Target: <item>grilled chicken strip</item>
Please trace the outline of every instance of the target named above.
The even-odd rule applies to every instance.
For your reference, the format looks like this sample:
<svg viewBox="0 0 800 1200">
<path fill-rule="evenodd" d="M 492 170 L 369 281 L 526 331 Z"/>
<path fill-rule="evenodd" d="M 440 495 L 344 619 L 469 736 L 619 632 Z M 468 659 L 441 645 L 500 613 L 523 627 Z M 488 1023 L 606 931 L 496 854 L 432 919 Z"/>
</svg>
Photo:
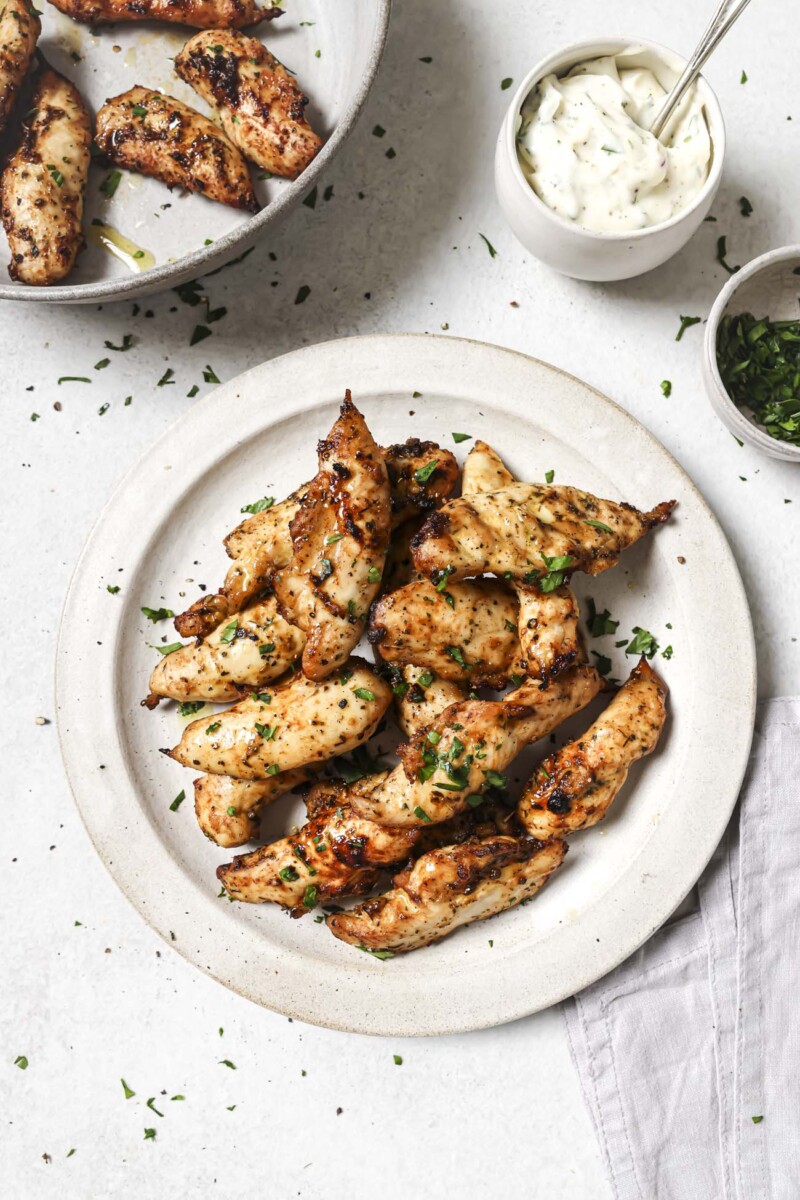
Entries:
<svg viewBox="0 0 800 1200">
<path fill-rule="evenodd" d="M 535 772 L 520 799 L 517 811 L 521 823 L 531 836 L 545 838 L 560 837 L 599 822 L 606 814 L 612 802 L 626 780 L 630 766 L 655 748 L 665 721 L 667 687 L 643 657 L 624 685 L 601 715 L 582 736 L 548 757 Z"/>
<path fill-rule="evenodd" d="M 472 838 L 458 845 L 439 848 L 422 855 L 412 866 L 395 876 L 393 889 L 348 911 L 328 916 L 328 928 L 340 940 L 366 948 L 397 953 L 417 949 L 439 940 L 460 926 L 488 918 L 533 896 L 562 862 L 568 849 L 563 841 L 540 842 L 534 839 L 497 835 L 482 839 Z"/>
<path fill-rule="evenodd" d="M 519 652 L 510 672 L 547 682 L 569 667 L 585 659 L 585 651 L 579 624 L 579 610 L 576 598 L 570 587 L 565 585 L 547 593 L 532 585 L 518 584 L 514 587 L 519 603 L 518 629 Z"/>
<path fill-rule="evenodd" d="M 258 39 L 229 30 L 198 33 L 189 39 L 173 62 L 178 75 L 218 112 L 222 126 L 228 136 L 249 160 L 270 173 L 291 179 L 297 178 L 321 149 L 322 142 L 304 117 L 308 99 L 285 68 Z"/>
<path fill-rule="evenodd" d="M 486 573 L 509 575 L 527 582 L 543 582 L 545 592 L 560 584 L 566 572 L 581 570 L 594 575 L 616 564 L 621 552 L 669 517 L 675 502 L 666 502 L 644 514 L 630 505 L 602 500 L 572 487 L 519 483 L 486 495 L 466 496 L 450 501 L 430 516 L 411 544 L 416 569 L 437 581 L 445 571 L 453 581 Z"/>
<path fill-rule="evenodd" d="M 114 165 L 160 179 L 171 188 L 177 186 L 238 209 L 254 212 L 258 207 L 246 163 L 237 149 L 212 121 L 174 98 L 151 89 L 136 86 L 105 103 L 96 116 L 96 142 L 102 152 Z"/>
<path fill-rule="evenodd" d="M 462 473 L 462 496 L 490 493 L 507 487 L 517 482 L 495 451 L 485 441 L 477 440 L 465 461 Z"/>
<path fill-rule="evenodd" d="M 319 471 L 307 491 L 290 526 L 293 554 L 289 564 L 274 575 L 274 589 L 282 615 L 306 634 L 307 639 L 302 658 L 303 671 L 309 679 L 321 681 L 346 662 L 362 634 L 371 603 L 379 591 L 391 529 L 390 490 L 385 461 L 348 391 L 338 418 L 327 438 L 318 444 Z"/>
<path fill-rule="evenodd" d="M 287 908 L 297 917 L 314 908 L 320 900 L 346 895 L 363 895 L 376 884 L 379 868 L 404 862 L 420 836 L 419 831 L 388 829 L 357 816 L 348 805 L 349 796 L 358 790 L 359 784 L 347 785 L 340 781 L 318 783 L 307 800 L 310 820 L 296 833 L 217 868 L 217 875 L 231 898 L 251 903 L 276 902 Z"/>
<path fill-rule="evenodd" d="M 111 22 L 159 21 L 212 30 L 236 29 L 255 25 L 265 20 L 271 20 L 281 15 L 283 10 L 277 6 L 261 8 L 252 0 L 49 0 L 55 7 L 73 19 L 93 26 Z"/>
<path fill-rule="evenodd" d="M 395 709 L 398 722 L 406 737 L 413 738 L 428 727 L 449 706 L 465 699 L 465 688 L 460 684 L 437 677 L 427 669 L 411 665 L 407 665 L 391 673 L 391 681 L 395 699 Z"/>
<path fill-rule="evenodd" d="M 318 684 L 299 673 L 288 682 L 270 687 L 269 693 L 257 693 L 209 720 L 208 715 L 192 722 L 185 729 L 179 745 L 163 752 L 183 765 L 214 775 L 226 775 L 238 779 L 268 779 L 272 776 L 349 752 L 371 736 L 391 701 L 391 690 L 362 659 L 351 659 L 348 668 Z"/>
<path fill-rule="evenodd" d="M 2 174 L 2 219 L 11 252 L 11 262 L 8 269 L 12 279 L 38 286 L 53 284 L 65 278 L 73 266 L 82 241 L 83 199 L 87 181 L 90 156 L 91 128 L 89 115 L 78 92 L 70 82 L 48 68 L 41 76 L 35 89 L 32 107 L 24 122 L 21 142 Z"/>
<path fill-rule="evenodd" d="M 244 688 L 258 688 L 283 675 L 303 652 L 305 637 L 301 631 L 284 620 L 278 611 L 275 596 L 269 596 L 262 601 L 243 610 L 228 623 L 218 626 L 202 642 L 185 646 L 161 658 L 150 676 L 150 696 L 145 703 L 152 709 L 163 696 L 181 701 L 222 702 L 239 699 Z"/>
<path fill-rule="evenodd" d="M 310 485 L 306 483 L 282 502 L 271 505 L 243 521 L 224 539 L 228 556 L 235 560 L 219 593 L 203 596 L 175 620 L 176 629 L 183 637 L 204 636 L 225 619 L 236 614 L 255 596 L 267 588 L 275 571 L 287 565 L 292 555 L 291 524 Z M 411 439 L 406 443 L 383 450 L 390 481 L 393 527 L 435 507 L 451 493 L 458 476 L 458 466 L 452 454 L 433 443 Z M 437 468 L 420 483 L 415 476 L 434 459 L 438 462 Z"/>
<path fill-rule="evenodd" d="M 38 16 L 26 0 L 6 0 L 0 15 L 0 131 L 5 126 L 22 84 L 28 72 L 41 31 L 41 24 Z"/>
<path fill-rule="evenodd" d="M 540 739 L 591 701 L 603 683 L 593 667 L 582 665 L 556 678 L 546 690 L 535 684 L 525 684 L 499 701 L 467 700 L 451 706 L 432 722 L 430 729 L 397 749 L 402 761 L 382 784 L 352 797 L 352 807 L 361 815 L 382 824 L 393 826 L 417 826 L 439 823 L 480 804 L 488 790 L 506 785 L 503 772 L 524 747 Z"/>
<path fill-rule="evenodd" d="M 503 688 L 520 645 L 517 632 L 518 605 L 514 597 L 501 582 L 494 580 L 474 580 L 451 584 L 445 580 L 446 587 L 441 592 L 428 580 L 411 583 L 379 599 L 372 610 L 368 635 L 370 641 L 385 662 L 402 665 L 411 664 L 434 671 L 439 678 L 467 684 L 471 687 L 485 686 Z"/>
<path fill-rule="evenodd" d="M 310 778 L 312 773 L 307 767 L 280 773 L 266 780 L 243 780 L 217 775 L 203 775 L 194 781 L 195 811 L 199 827 L 209 839 L 222 847 L 231 849 L 258 838 L 261 814 L 266 807 Z"/>
</svg>

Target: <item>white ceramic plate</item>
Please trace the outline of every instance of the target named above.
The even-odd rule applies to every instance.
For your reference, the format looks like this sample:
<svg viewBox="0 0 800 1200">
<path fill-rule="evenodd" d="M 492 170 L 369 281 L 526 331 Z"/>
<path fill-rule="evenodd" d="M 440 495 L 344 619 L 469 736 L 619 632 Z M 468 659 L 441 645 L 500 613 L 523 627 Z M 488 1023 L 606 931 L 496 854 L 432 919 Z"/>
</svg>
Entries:
<svg viewBox="0 0 800 1200">
<path fill-rule="evenodd" d="M 390 0 L 294 0 L 282 17 L 243 32 L 259 37 L 295 75 L 310 101 L 307 111 L 310 122 L 326 142 L 318 156 L 298 180 L 258 180 L 258 168 L 250 168 L 262 210 L 254 216 L 175 188 L 171 193 L 162 182 L 125 171 L 113 197 L 107 200 L 100 189 L 110 170 L 92 163 L 87 191 L 84 221 L 87 243 L 65 284 L 40 289 L 11 281 L 7 276 L 8 248 L 4 232 L 0 228 L 0 299 L 48 302 L 84 303 L 107 299 L 127 299 L 171 287 L 231 260 L 248 248 L 302 199 L 319 180 L 356 122 L 374 80 L 381 58 L 389 21 Z M 75 83 L 94 115 L 105 100 L 137 84 L 157 88 L 209 116 L 211 109 L 175 72 L 171 60 L 195 30 L 156 22 L 107 25 L 92 29 L 71 20 L 49 4 L 43 4 L 40 50 L 51 65 Z M 92 219 L 99 219 L 154 256 L 156 265 L 140 274 L 129 269 L 92 239 Z"/>
<path fill-rule="evenodd" d="M 351 339 L 313 346 L 269 362 L 220 387 L 183 417 L 124 480 L 99 520 L 78 565 L 64 610 L 58 655 L 57 710 L 67 772 L 90 836 L 117 883 L 151 926 L 190 961 L 255 1002 L 308 1021 L 352 1031 L 399 1035 L 436 1034 L 499 1024 L 545 1007 L 591 983 L 627 957 L 667 919 L 701 873 L 728 821 L 746 764 L 754 718 L 755 664 L 750 616 L 737 568 L 716 520 L 686 475 L 653 437 L 628 414 L 584 384 L 538 361 L 501 349 L 459 339 L 410 335 Z M 232 856 L 201 837 L 192 812 L 190 774 L 157 752 L 179 740 L 179 721 L 171 704 L 150 713 L 139 705 L 155 655 L 146 643 L 175 640 L 171 624 L 152 626 L 140 615 L 140 605 L 182 607 L 198 593 L 197 584 L 218 585 L 227 565 L 220 538 L 240 520 L 240 507 L 266 494 L 281 497 L 315 471 L 315 443 L 330 427 L 346 386 L 351 388 L 377 439 L 386 444 L 414 434 L 452 446 L 452 430 L 489 439 L 520 478 L 536 480 L 552 469 L 557 480 L 645 507 L 672 497 L 680 502 L 670 522 L 624 556 L 621 566 L 579 586 L 620 621 L 618 639 L 638 624 L 675 649 L 673 658 L 655 660 L 671 687 L 671 716 L 657 754 L 638 766 L 605 823 L 574 838 L 565 865 L 534 902 L 464 930 L 434 947 L 382 962 L 338 942 L 310 918 L 293 922 L 276 907 L 238 905 L 219 897 L 214 867 Z M 279 802 L 269 814 L 270 836 L 280 836 L 300 811 L 299 801 Z M 636 662 L 606 636 L 590 645 L 612 658 L 619 677 Z M 168 806 L 182 787 L 188 799 L 176 813 Z"/>
</svg>

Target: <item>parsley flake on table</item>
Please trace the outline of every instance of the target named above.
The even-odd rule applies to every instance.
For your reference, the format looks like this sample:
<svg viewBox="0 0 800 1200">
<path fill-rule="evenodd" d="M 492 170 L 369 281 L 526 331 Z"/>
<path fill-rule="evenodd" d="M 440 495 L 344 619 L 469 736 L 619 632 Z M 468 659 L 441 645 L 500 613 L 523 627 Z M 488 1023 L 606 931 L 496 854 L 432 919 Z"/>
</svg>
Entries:
<svg viewBox="0 0 800 1200">
<path fill-rule="evenodd" d="M 157 382 L 157 386 L 160 387 L 166 386 L 175 383 L 173 378 L 175 371 L 171 368 L 167 368 L 161 377 Z"/>
<path fill-rule="evenodd" d="M 190 346 L 193 346 L 212 336 L 212 331 L 206 326 L 198 324 L 193 329 L 190 339 Z"/>
<path fill-rule="evenodd" d="M 120 585 L 113 585 L 109 584 L 105 586 L 108 593 L 113 594 L 118 594 L 120 590 Z"/>
<path fill-rule="evenodd" d="M 678 332 L 675 337 L 675 341 L 681 341 L 684 333 L 687 329 L 701 322 L 702 318 L 698 316 L 688 316 L 680 315 L 680 327 Z"/>
<path fill-rule="evenodd" d="M 14 1061 L 14 1065 L 18 1067 L 19 1069 L 24 1070 L 28 1068 L 29 1062 L 27 1056 L 23 1055 L 18 1055 Z"/>
<path fill-rule="evenodd" d="M 619 621 L 612 620 L 609 611 L 605 608 L 601 613 L 597 609 L 593 597 L 586 597 L 587 610 L 586 623 L 591 637 L 600 637 L 615 633 L 619 625 Z"/>
<path fill-rule="evenodd" d="M 393 1054 L 393 1060 L 394 1064 L 398 1066 L 403 1064 L 403 1060 L 402 1056 L 398 1054 Z"/>
<path fill-rule="evenodd" d="M 548 485 L 553 483 L 555 473 L 556 472 L 552 469 L 545 471 L 545 481 Z"/>
<path fill-rule="evenodd" d="M 660 387 L 663 395 L 666 399 L 671 395 L 672 391 L 672 384 L 670 380 L 665 379 L 661 381 Z"/>
<path fill-rule="evenodd" d="M 231 1060 L 227 1059 L 222 1059 L 224 1060 L 219 1060 L 219 1065 L 224 1065 L 230 1069 L 235 1070 L 237 1069 L 235 1065 Z"/>
<path fill-rule="evenodd" d="M 467 440 L 471 440 L 472 436 L 468 434 L 464 433 L 453 432 L 451 435 L 455 443 L 459 444 Z"/>
<path fill-rule="evenodd" d="M 311 290 L 310 286 L 304 284 L 299 287 L 293 304 L 298 305 L 304 303 L 310 294 Z"/>
<path fill-rule="evenodd" d="M 315 209 L 318 196 L 318 188 L 316 184 L 310 192 L 306 195 L 302 201 L 303 205 L 313 210 Z"/>
<path fill-rule="evenodd" d="M 144 1140 L 155 1140 L 157 1135 L 155 1128 L 145 1127 L 144 1132 Z"/>
<path fill-rule="evenodd" d="M 174 612 L 170 609 L 163 607 L 157 609 L 146 606 L 142 606 L 141 611 L 150 621 L 154 623 L 174 617 Z"/>
<path fill-rule="evenodd" d="M 633 627 L 633 636 L 625 649 L 625 655 L 632 654 L 643 655 L 649 659 L 653 659 L 659 648 L 659 643 L 652 633 L 647 630 L 640 627 Z"/>
<path fill-rule="evenodd" d="M 116 191 L 122 178 L 122 173 L 118 170 L 113 170 L 100 185 L 100 190 L 105 196 L 108 199 L 112 198 Z"/>
<path fill-rule="evenodd" d="M 754 211 L 751 203 L 747 197 L 743 196 L 739 200 L 740 210 L 742 217 L 748 218 Z"/>
<path fill-rule="evenodd" d="M 730 275 L 734 274 L 740 270 L 740 265 L 732 266 L 726 261 L 727 251 L 726 236 L 722 235 L 717 240 L 716 260 Z"/>
<path fill-rule="evenodd" d="M 486 236 L 479 232 L 479 235 L 484 242 L 487 248 L 491 258 L 497 257 L 497 252 L 495 248 Z"/>
<path fill-rule="evenodd" d="M 204 382 L 218 384 L 221 382 L 211 366 L 207 364 L 203 370 L 202 374 Z"/>
<path fill-rule="evenodd" d="M 155 1107 L 155 1097 L 149 1097 L 146 1102 L 146 1106 L 157 1115 L 162 1118 L 165 1117 L 163 1113 Z"/>
<path fill-rule="evenodd" d="M 205 706 L 205 701 L 186 701 L 178 703 L 178 714 L 183 717 L 193 715 Z"/>
<path fill-rule="evenodd" d="M 137 1094 L 132 1090 L 123 1078 L 121 1078 L 120 1081 L 123 1089 L 125 1100 L 132 1098 Z"/>
<path fill-rule="evenodd" d="M 740 80 L 740 84 L 746 84 L 748 81 L 748 77 L 745 70 L 742 70 Z"/>
<path fill-rule="evenodd" d="M 174 812 L 177 811 L 180 806 L 185 799 L 185 792 L 182 788 L 181 790 L 169 806 L 169 810 Z"/>
<path fill-rule="evenodd" d="M 513 77 L 505 77 L 501 82 L 500 86 L 502 90 L 506 90 L 512 86 L 513 82 Z"/>
</svg>

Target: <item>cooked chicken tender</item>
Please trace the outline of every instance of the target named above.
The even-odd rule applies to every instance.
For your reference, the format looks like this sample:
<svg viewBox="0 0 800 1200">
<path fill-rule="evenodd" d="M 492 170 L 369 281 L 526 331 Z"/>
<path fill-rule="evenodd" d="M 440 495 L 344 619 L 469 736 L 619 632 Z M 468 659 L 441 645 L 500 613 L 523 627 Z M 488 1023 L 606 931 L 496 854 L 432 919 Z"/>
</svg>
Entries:
<svg viewBox="0 0 800 1200">
<path fill-rule="evenodd" d="M 496 491 L 509 486 L 517 482 L 514 476 L 507 468 L 497 453 L 484 441 L 476 440 L 465 461 L 462 473 L 462 495 L 484 494 Z"/>
<path fill-rule="evenodd" d="M 384 661 L 395 664 L 411 664 L 432 670 L 440 678 L 469 685 L 502 688 L 507 682 L 512 663 L 519 650 L 517 601 L 503 584 L 494 580 L 476 580 L 453 583 L 444 578 L 438 589 L 427 580 L 411 583 L 379 599 L 373 607 L 370 619 L 369 640 Z"/>
<path fill-rule="evenodd" d="M 361 659 L 352 659 L 347 668 L 322 682 L 315 682 L 298 673 L 288 682 L 269 687 L 269 691 L 256 693 L 210 720 L 207 715 L 186 726 L 179 745 L 163 752 L 180 764 L 211 774 L 229 776 L 239 779 L 267 779 L 277 774 L 347 753 L 372 735 L 391 701 L 391 688 Z"/>
<path fill-rule="evenodd" d="M 217 111 L 225 133 L 250 161 L 270 173 L 292 179 L 297 178 L 319 152 L 322 142 L 306 120 L 305 111 L 308 101 L 293 77 L 259 40 L 230 30 L 199 33 L 190 38 L 173 62 L 178 75 Z"/>
<path fill-rule="evenodd" d="M 348 806 L 348 797 L 358 786 L 336 782 L 322 782 L 312 789 L 308 802 L 310 818 L 297 833 L 243 856 L 217 869 L 217 875 L 231 898 L 251 903 L 275 902 L 289 909 L 296 918 L 315 908 L 320 900 L 347 895 L 363 895 L 376 884 L 378 869 L 405 861 L 420 835 L 418 831 L 387 829 L 357 816 Z"/>
<path fill-rule="evenodd" d="M 385 460 L 348 392 L 329 437 L 318 444 L 319 471 L 306 492 L 290 527 L 294 553 L 287 566 L 275 573 L 273 585 L 282 615 L 305 633 L 307 639 L 302 658 L 303 671 L 309 679 L 322 680 L 345 663 L 363 633 L 370 606 L 380 587 L 391 530 L 390 490 Z"/>
<path fill-rule="evenodd" d="M 12 279 L 39 287 L 54 284 L 65 278 L 73 267 L 82 239 L 83 200 L 88 176 L 91 138 L 90 118 L 80 95 L 72 83 L 48 68 L 42 74 L 35 89 L 32 106 L 24 122 L 21 141 L 2 174 L 2 220 L 9 242 L 11 261 L 8 270 Z"/>
<path fill-rule="evenodd" d="M 579 622 L 579 607 L 575 596 L 570 587 L 565 585 L 549 593 L 543 592 L 534 585 L 517 584 L 514 589 L 519 602 L 518 630 L 519 642 L 519 653 L 511 669 L 513 673 L 547 682 L 569 667 L 586 658 Z"/>
<path fill-rule="evenodd" d="M 27 0 L 6 0 L 0 12 L 0 131 L 4 128 L 32 62 L 37 41 L 41 32 L 41 21 Z"/>
<path fill-rule="evenodd" d="M 228 623 L 220 625 L 198 644 L 191 644 L 162 657 L 151 673 L 149 707 L 154 707 L 161 696 L 181 701 L 223 702 L 238 699 L 244 689 L 261 687 L 284 674 L 302 653 L 305 642 L 304 634 L 281 617 L 274 596 L 269 596 L 262 601 L 243 610 Z"/>
<path fill-rule="evenodd" d="M 151 89 L 137 86 L 105 102 L 97 114 L 96 143 L 107 159 L 114 165 L 160 179 L 169 187 L 179 187 L 232 207 L 254 212 L 258 207 L 246 163 L 237 149 L 212 121 L 174 98 Z"/>
<path fill-rule="evenodd" d="M 486 495 L 465 496 L 450 501 L 430 516 L 411 543 L 416 568 L 437 582 L 446 571 L 452 581 L 485 573 L 511 577 L 538 584 L 545 592 L 561 585 L 566 574 L 578 569 L 594 575 L 616 564 L 622 551 L 668 519 L 675 502 L 665 502 L 646 514 L 630 505 L 603 500 L 572 487 L 518 483 Z"/>
<path fill-rule="evenodd" d="M 560 837 L 599 822 L 605 815 L 624 782 L 633 763 L 652 752 L 657 744 L 666 718 L 666 685 L 643 657 L 624 685 L 601 715 L 582 736 L 548 757 L 534 773 L 519 802 L 517 813 L 523 827 L 534 837 Z"/>
<path fill-rule="evenodd" d="M 194 781 L 195 811 L 199 827 L 209 839 L 224 848 L 237 847 L 257 838 L 259 833 L 260 819 L 263 810 L 284 795 L 308 780 L 312 773 L 307 767 L 283 772 L 266 780 L 243 780 L 217 775 L 203 775 Z"/>
<path fill-rule="evenodd" d="M 601 688 L 602 680 L 594 668 L 583 665 L 561 675 L 544 689 L 537 684 L 525 684 L 499 701 L 467 700 L 451 706 L 434 720 L 429 730 L 397 749 L 402 761 L 382 784 L 351 798 L 354 810 L 373 821 L 392 826 L 418 826 L 441 822 L 482 803 L 487 791 L 506 786 L 503 772 L 526 745 L 534 743 L 588 704 Z"/>
<path fill-rule="evenodd" d="M 393 671 L 390 678 L 395 699 L 395 711 L 400 728 L 408 738 L 413 738 L 426 728 L 449 706 L 465 699 L 466 689 L 460 684 L 436 677 L 433 672 L 421 667 L 406 665 Z"/>
<path fill-rule="evenodd" d="M 328 916 L 327 926 L 338 939 L 373 951 L 406 952 L 431 944 L 462 926 L 494 915 L 534 896 L 564 859 L 567 847 L 563 841 L 544 842 L 499 835 L 483 839 L 473 838 L 455 846 L 442 847 L 422 855 L 411 867 L 395 876 L 393 889 L 350 910 Z"/>
<path fill-rule="evenodd" d="M 139 21 L 160 21 L 204 29 L 224 30 L 252 26 L 266 20 L 271 20 L 281 15 L 283 10 L 276 5 L 261 8 L 252 0 L 49 0 L 55 7 L 73 19 L 93 26 L 108 23 Z"/>
<path fill-rule="evenodd" d="M 253 598 L 268 587 L 275 571 L 287 565 L 292 555 L 291 523 L 310 484 L 306 483 L 280 503 L 273 503 L 241 522 L 224 540 L 228 556 L 235 560 L 219 593 L 200 597 L 190 608 L 175 619 L 175 626 L 183 637 L 202 636 L 239 611 Z M 393 526 L 434 507 L 450 494 L 457 478 L 458 468 L 452 456 L 432 443 L 411 439 L 406 443 L 383 450 L 390 482 Z M 424 470 L 434 457 L 443 466 L 429 475 Z M 426 477 L 421 484 L 415 477 L 420 470 Z"/>
</svg>

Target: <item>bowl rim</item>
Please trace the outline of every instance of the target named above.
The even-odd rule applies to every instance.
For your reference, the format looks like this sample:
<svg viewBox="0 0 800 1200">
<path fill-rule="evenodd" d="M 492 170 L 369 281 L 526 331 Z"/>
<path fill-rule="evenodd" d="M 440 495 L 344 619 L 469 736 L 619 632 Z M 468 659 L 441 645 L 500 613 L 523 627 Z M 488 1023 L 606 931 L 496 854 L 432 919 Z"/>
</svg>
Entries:
<svg viewBox="0 0 800 1200">
<path fill-rule="evenodd" d="M 775 264 L 797 259 L 800 266 L 800 244 L 790 244 L 769 251 L 754 258 L 728 279 L 717 295 L 706 322 L 703 345 L 704 377 L 709 398 L 717 414 L 735 436 L 739 434 L 757 448 L 786 461 L 800 461 L 800 447 L 774 438 L 743 413 L 731 398 L 722 380 L 717 363 L 716 348 L 717 334 L 721 320 L 740 287 Z"/>
<path fill-rule="evenodd" d="M 598 47 L 609 46 L 607 53 L 619 53 L 609 48 L 617 45 L 620 49 L 640 47 L 653 51 L 669 65 L 669 58 L 675 58 L 684 68 L 688 60 L 671 48 L 650 39 L 617 35 L 599 36 L 573 42 L 539 60 L 525 77 L 516 91 L 507 111 L 501 132 L 515 181 L 528 197 L 536 211 L 558 227 L 586 240 L 611 244 L 642 240 L 651 234 L 664 232 L 684 222 L 714 194 L 721 176 L 726 150 L 726 135 L 724 119 L 718 98 L 705 76 L 700 73 L 697 83 L 704 95 L 713 150 L 710 170 L 704 185 L 689 205 L 665 221 L 641 229 L 616 232 L 588 230 L 556 213 L 538 196 L 523 173 L 516 150 L 515 123 L 524 102 L 537 83 L 547 74 L 557 70 L 560 62 L 584 51 L 596 57 L 603 53 Z"/>
<path fill-rule="evenodd" d="M 190 278 L 201 276 L 230 263 L 240 249 L 243 254 L 260 239 L 266 230 L 291 212 L 313 187 L 353 130 L 369 96 L 382 60 L 387 40 L 392 0 L 375 0 L 374 35 L 367 55 L 366 68 L 346 109 L 317 156 L 296 180 L 289 181 L 279 197 L 208 246 L 204 246 L 172 262 L 162 264 L 142 273 L 86 283 L 40 287 L 0 282 L 0 300 L 47 303 L 78 303 L 96 301 L 122 301 L 168 289 Z"/>
</svg>

